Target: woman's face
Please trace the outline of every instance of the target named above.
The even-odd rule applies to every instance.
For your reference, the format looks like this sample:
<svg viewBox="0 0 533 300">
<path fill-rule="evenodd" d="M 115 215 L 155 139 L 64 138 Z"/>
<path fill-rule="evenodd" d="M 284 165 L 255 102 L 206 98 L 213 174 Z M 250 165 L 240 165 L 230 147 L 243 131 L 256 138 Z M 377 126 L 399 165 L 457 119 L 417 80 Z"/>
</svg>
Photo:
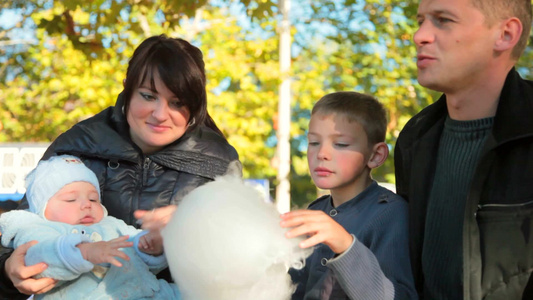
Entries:
<svg viewBox="0 0 533 300">
<path fill-rule="evenodd" d="M 154 76 L 155 90 L 152 90 L 149 77 L 133 92 L 127 113 L 127 119 L 130 129 L 130 134 L 133 141 L 136 145 L 140 147 L 144 154 L 149 154 L 157 151 L 180 138 L 184 134 L 187 129 L 190 116 L 189 110 L 164 84 L 161 80 L 158 73 L 155 71 Z"/>
</svg>

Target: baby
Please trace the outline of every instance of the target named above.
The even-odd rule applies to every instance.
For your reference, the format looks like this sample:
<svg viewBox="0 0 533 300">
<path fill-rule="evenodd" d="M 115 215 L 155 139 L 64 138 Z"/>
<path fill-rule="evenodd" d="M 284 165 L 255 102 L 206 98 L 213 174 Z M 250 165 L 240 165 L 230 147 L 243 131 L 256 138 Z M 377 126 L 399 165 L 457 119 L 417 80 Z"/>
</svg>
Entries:
<svg viewBox="0 0 533 300">
<path fill-rule="evenodd" d="M 100 201 L 100 189 L 97 177 L 78 157 L 64 155 L 52 157 L 46 161 L 41 161 L 38 165 L 26 178 L 26 195 L 29 205 L 29 211 L 15 210 L 0 215 L 1 244 L 5 247 L 15 248 L 31 240 L 38 240 L 37 244 L 29 248 L 25 257 L 26 266 L 44 262 L 49 266 L 40 276 L 59 280 L 55 288 L 45 294 L 35 295 L 35 299 L 94 299 L 98 298 L 127 299 L 180 299 L 180 294 L 176 286 L 163 280 L 158 280 L 154 274 L 166 267 L 166 259 L 163 253 L 161 236 L 157 233 L 142 231 L 127 225 L 121 220 L 108 216 L 107 211 Z M 129 236 L 133 237 L 130 242 Z"/>
</svg>

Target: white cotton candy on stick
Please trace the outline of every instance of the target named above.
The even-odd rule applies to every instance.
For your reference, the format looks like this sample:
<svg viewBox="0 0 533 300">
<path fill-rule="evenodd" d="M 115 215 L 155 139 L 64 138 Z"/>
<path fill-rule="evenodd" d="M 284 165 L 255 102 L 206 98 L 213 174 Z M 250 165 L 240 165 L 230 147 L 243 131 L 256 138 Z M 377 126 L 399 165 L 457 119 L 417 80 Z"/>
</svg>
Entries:
<svg viewBox="0 0 533 300">
<path fill-rule="evenodd" d="M 287 272 L 290 267 L 298 269 L 302 267 L 306 257 L 311 254 L 312 249 L 301 249 L 298 245 L 302 238 L 287 239 L 284 235 L 287 229 L 281 228 L 279 214 L 273 204 L 264 202 L 259 192 L 252 187 L 245 185 L 241 179 L 232 175 L 226 175 L 195 189 L 182 200 L 172 218 L 162 232 L 165 250 L 171 273 L 185 300 L 282 300 L 289 299 L 294 291 L 294 286 Z"/>
</svg>

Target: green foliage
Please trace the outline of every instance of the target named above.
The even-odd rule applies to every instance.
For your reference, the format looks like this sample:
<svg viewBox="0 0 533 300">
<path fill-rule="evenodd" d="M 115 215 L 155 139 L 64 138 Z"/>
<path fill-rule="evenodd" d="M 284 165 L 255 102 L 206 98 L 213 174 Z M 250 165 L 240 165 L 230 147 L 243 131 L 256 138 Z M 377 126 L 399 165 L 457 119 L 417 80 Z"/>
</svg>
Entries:
<svg viewBox="0 0 533 300">
<path fill-rule="evenodd" d="M 189 40 L 204 52 L 208 79 L 208 98 L 211 115 L 238 151 L 244 166 L 244 177 L 268 178 L 275 187 L 276 163 L 275 153 L 276 139 L 275 123 L 280 79 L 278 56 L 278 17 L 277 0 L 156 0 L 134 1 L 102 0 L 87 1 L 79 0 L 16 0 L 0 3 L 0 13 L 13 9 L 23 18 L 11 28 L 0 28 L 0 142 L 50 141 L 77 122 L 93 115 L 113 104 L 122 86 L 128 60 L 136 46 L 146 37 L 161 33 Z M 389 112 L 389 131 L 386 139 L 392 153 L 385 165 L 374 171 L 374 177 L 381 181 L 394 182 L 392 150 L 399 132 L 412 115 L 436 99 L 438 94 L 422 88 L 416 81 L 415 49 L 411 39 L 417 28 L 415 18 L 418 0 L 324 0 L 320 1 L 292 0 L 294 49 L 292 62 L 291 195 L 294 207 L 304 207 L 318 195 L 309 175 L 306 157 L 306 133 L 311 106 L 328 92 L 350 90 L 371 94 L 384 103 Z M 519 63 L 519 71 L 528 78 L 533 62 L 533 53 L 529 46 Z M 19 37 L 27 36 L 30 31 L 33 43 Z"/>
<path fill-rule="evenodd" d="M 275 178 L 275 169 L 271 167 L 270 161 L 274 155 L 274 147 L 265 147 L 265 140 L 274 135 L 272 127 L 272 119 L 277 107 L 277 87 L 279 83 L 277 56 L 277 36 L 271 32 L 269 40 L 253 32 L 275 27 L 275 20 L 269 17 L 276 4 L 266 1 L 244 1 L 244 9 L 258 23 L 247 30 L 242 28 L 228 9 L 212 6 L 204 6 L 205 1 L 148 1 L 132 4 L 122 1 L 33 1 L 28 3 L 33 9 L 26 15 L 33 21 L 31 29 L 38 43 L 19 51 L 1 53 L 8 60 L 9 68 L 2 73 L 4 79 L 0 85 L 0 97 L 5 100 L 0 103 L 0 142 L 51 141 L 61 133 L 82 119 L 92 116 L 113 103 L 121 89 L 128 59 L 136 45 L 149 36 L 163 33 L 172 36 L 185 38 L 201 48 L 205 56 L 208 81 L 209 110 L 227 137 L 240 153 L 246 177 Z M 18 7 L 15 2 L 11 8 Z"/>
<path fill-rule="evenodd" d="M 298 126 L 292 136 L 299 137 L 299 141 L 305 142 L 305 133 L 309 112 L 315 102 L 327 93 L 345 90 L 352 90 L 373 95 L 386 106 L 389 112 L 389 133 L 386 140 L 390 146 L 391 154 L 385 164 L 374 171 L 373 176 L 380 181 L 394 182 L 392 149 L 400 129 L 412 115 L 431 102 L 433 98 L 422 88 L 416 82 L 415 50 L 411 42 L 412 35 L 416 29 L 415 21 L 404 16 L 416 9 L 412 1 L 395 1 L 393 6 L 391 1 L 377 0 L 362 2 L 333 0 L 329 1 L 313 2 L 312 7 L 315 14 L 308 22 L 322 20 L 336 30 L 324 36 L 309 34 L 315 38 L 311 43 L 315 47 L 305 47 L 294 63 L 296 78 L 294 85 L 296 103 L 294 110 L 296 119 L 293 124 Z M 291 182 L 299 181 L 308 182 L 308 169 L 293 171 Z M 292 194 L 293 204 L 300 207 L 309 201 L 308 196 Z M 305 156 L 303 144 L 292 151 L 298 156 Z M 308 190 L 312 190 L 312 185 L 309 181 Z"/>
<path fill-rule="evenodd" d="M 275 170 L 270 166 L 270 161 L 274 154 L 274 148 L 265 146 L 265 141 L 273 134 L 272 119 L 277 108 L 276 101 L 276 93 L 279 82 L 279 74 L 277 60 L 277 37 L 273 36 L 269 39 L 255 38 L 253 33 L 240 27 L 235 19 L 222 10 L 212 9 L 205 9 L 203 13 L 203 19 L 210 20 L 210 25 L 203 33 L 198 35 L 196 39 L 205 53 L 206 67 L 207 71 L 210 109 L 216 122 L 220 124 L 229 141 L 235 146 L 240 154 L 244 169 L 244 177 L 261 178 L 275 178 Z M 261 25 L 266 27 L 271 22 L 266 22 Z"/>
</svg>

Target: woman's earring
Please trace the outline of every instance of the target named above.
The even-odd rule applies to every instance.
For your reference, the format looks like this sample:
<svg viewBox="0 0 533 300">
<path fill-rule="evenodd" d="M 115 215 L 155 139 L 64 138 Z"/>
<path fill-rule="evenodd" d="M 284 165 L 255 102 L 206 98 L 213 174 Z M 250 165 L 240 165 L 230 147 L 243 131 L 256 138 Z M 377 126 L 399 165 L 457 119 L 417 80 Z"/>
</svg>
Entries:
<svg viewBox="0 0 533 300">
<path fill-rule="evenodd" d="M 195 118 L 193 117 L 189 122 L 187 125 L 189 126 L 187 127 L 193 126 L 195 123 Z"/>
<path fill-rule="evenodd" d="M 124 104 L 122 107 L 122 112 L 124 116 L 125 114 Z"/>
</svg>

